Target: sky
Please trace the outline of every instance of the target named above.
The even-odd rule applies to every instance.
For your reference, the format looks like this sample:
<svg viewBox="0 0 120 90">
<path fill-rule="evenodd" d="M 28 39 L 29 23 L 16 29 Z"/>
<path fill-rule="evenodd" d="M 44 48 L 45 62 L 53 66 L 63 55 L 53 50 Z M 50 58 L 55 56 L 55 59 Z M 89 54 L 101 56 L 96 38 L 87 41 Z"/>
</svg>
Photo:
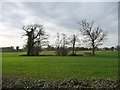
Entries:
<svg viewBox="0 0 120 90">
<path fill-rule="evenodd" d="M 20 46 L 22 48 L 26 41 L 26 38 L 21 36 L 26 33 L 22 29 L 22 28 L 24 25 L 35 24 L 35 23 L 40 24 L 44 26 L 44 28 L 49 35 L 50 36 L 49 39 L 51 45 L 54 44 L 55 40 L 55 36 L 57 32 L 64 33 L 68 35 L 69 36 L 74 34 L 78 34 L 81 39 L 82 37 L 82 36 L 79 30 L 80 30 L 80 28 L 78 24 L 76 23 L 82 21 L 83 19 L 87 19 L 90 22 L 94 21 L 94 26 L 100 26 L 104 30 L 108 32 L 108 40 L 103 43 L 105 44 L 101 47 L 109 47 L 118 45 L 118 3 L 116 2 L 22 2 L 22 0 L 19 2 L 14 2 L 11 0 L 11 2 L 9 2 L 6 0 L 5 1 L 7 2 L 2 2 L 0 6 L 1 6 L 0 15 L 0 47 L 16 46 Z"/>
</svg>

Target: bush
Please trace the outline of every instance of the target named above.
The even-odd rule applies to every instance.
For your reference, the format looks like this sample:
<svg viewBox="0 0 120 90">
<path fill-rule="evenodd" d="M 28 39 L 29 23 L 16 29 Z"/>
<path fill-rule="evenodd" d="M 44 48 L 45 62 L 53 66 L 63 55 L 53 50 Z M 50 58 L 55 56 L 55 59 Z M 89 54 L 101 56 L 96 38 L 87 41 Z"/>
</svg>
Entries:
<svg viewBox="0 0 120 90">
<path fill-rule="evenodd" d="M 64 48 L 62 47 L 56 50 L 56 55 L 61 56 L 67 56 L 68 55 L 68 51 L 67 48 Z"/>
<path fill-rule="evenodd" d="M 78 89 L 76 90 L 80 89 L 80 90 L 82 89 L 87 90 L 85 89 L 89 90 L 87 89 L 97 90 L 95 89 L 100 90 L 116 90 L 120 89 L 120 85 L 119 80 L 104 79 L 100 79 L 84 80 L 79 80 L 74 78 L 62 80 L 56 80 L 46 81 L 42 79 L 40 80 L 34 80 L 30 78 L 21 77 L 17 78 L 19 77 L 13 77 L 11 78 L 3 78 L 3 82 L 2 87 L 3 89 L 16 88 L 21 88 L 26 89 L 31 88 L 29 89 L 38 88 L 51 88 L 51 89 L 53 88 L 59 90 L 57 89 L 61 89 L 66 88 L 67 90 L 71 89 L 75 89 L 73 90 Z"/>
</svg>

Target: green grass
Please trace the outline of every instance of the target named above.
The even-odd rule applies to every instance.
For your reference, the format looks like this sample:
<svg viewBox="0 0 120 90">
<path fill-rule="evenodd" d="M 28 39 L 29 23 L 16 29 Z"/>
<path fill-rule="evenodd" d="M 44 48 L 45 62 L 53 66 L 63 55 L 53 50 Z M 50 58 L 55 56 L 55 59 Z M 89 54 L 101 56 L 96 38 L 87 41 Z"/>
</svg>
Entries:
<svg viewBox="0 0 120 90">
<path fill-rule="evenodd" d="M 25 53 L 21 52 L 23 53 L 4 53 L 2 54 L 3 60 L 2 59 L 3 71 L 3 77 L 7 77 L 16 76 L 29 77 L 41 79 L 58 79 L 75 78 L 81 79 L 102 78 L 106 78 L 117 79 L 118 77 L 118 61 L 117 52 L 108 51 L 104 51 L 100 52 L 101 51 L 97 52 L 95 57 L 91 56 L 76 56 L 78 57 L 72 56 L 33 56 L 35 57 L 29 56 L 20 56 L 20 55 Z M 47 53 L 52 53 L 51 51 Z"/>
</svg>

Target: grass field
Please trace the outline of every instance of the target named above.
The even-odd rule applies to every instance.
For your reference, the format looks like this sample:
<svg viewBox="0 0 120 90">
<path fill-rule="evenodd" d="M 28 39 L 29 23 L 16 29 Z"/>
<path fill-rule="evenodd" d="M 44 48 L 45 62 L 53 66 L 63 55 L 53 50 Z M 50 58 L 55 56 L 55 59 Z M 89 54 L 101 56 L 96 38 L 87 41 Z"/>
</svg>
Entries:
<svg viewBox="0 0 120 90">
<path fill-rule="evenodd" d="M 3 59 L 2 61 L 3 69 L 2 67 L 3 73 L 3 77 L 10 77 L 14 76 L 29 77 L 43 79 L 56 79 L 75 78 L 81 79 L 102 78 L 106 78 L 117 79 L 118 77 L 118 56 L 117 52 L 107 51 L 97 51 L 95 57 L 91 56 L 53 56 L 33 56 L 35 57 L 27 56 L 19 56 L 25 53 L 21 52 L 17 53 L 12 52 L 10 53 L 4 53 L 2 54 Z M 51 54 L 54 52 L 50 51 L 49 54 Z M 42 52 L 45 53 L 47 52 Z"/>
</svg>

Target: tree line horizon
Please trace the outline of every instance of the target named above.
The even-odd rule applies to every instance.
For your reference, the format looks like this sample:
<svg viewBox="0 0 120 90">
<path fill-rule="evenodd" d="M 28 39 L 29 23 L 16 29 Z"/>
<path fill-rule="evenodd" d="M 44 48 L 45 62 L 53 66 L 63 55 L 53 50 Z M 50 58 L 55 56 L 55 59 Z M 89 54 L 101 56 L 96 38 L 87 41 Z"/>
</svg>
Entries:
<svg viewBox="0 0 120 90">
<path fill-rule="evenodd" d="M 60 35 L 59 31 L 55 37 L 56 40 L 55 45 L 56 51 L 56 55 L 61 56 L 67 56 L 68 54 L 67 46 L 72 46 L 72 51 L 71 55 L 75 56 L 76 54 L 76 44 L 78 44 L 78 46 L 81 46 L 81 42 L 83 42 L 87 44 L 91 47 L 92 47 L 92 56 L 95 56 L 95 51 L 97 47 L 98 49 L 98 46 L 103 45 L 105 40 L 109 39 L 107 37 L 107 32 L 103 30 L 100 26 L 94 27 L 93 28 L 94 21 L 90 22 L 86 21 L 88 20 L 83 20 L 80 22 L 78 22 L 79 27 L 80 25 L 79 32 L 81 32 L 83 36 L 83 38 L 81 41 L 78 37 L 77 34 L 73 34 L 71 37 L 67 37 L 67 35 L 63 33 L 61 34 Z M 49 36 L 45 31 L 43 25 L 37 24 L 30 24 L 32 25 L 27 25 L 23 26 L 23 31 L 24 29 L 25 33 L 26 34 L 22 35 L 27 37 L 26 47 L 27 49 L 27 56 L 38 56 L 40 51 L 42 51 L 42 47 L 48 45 L 48 40 Z"/>
</svg>

